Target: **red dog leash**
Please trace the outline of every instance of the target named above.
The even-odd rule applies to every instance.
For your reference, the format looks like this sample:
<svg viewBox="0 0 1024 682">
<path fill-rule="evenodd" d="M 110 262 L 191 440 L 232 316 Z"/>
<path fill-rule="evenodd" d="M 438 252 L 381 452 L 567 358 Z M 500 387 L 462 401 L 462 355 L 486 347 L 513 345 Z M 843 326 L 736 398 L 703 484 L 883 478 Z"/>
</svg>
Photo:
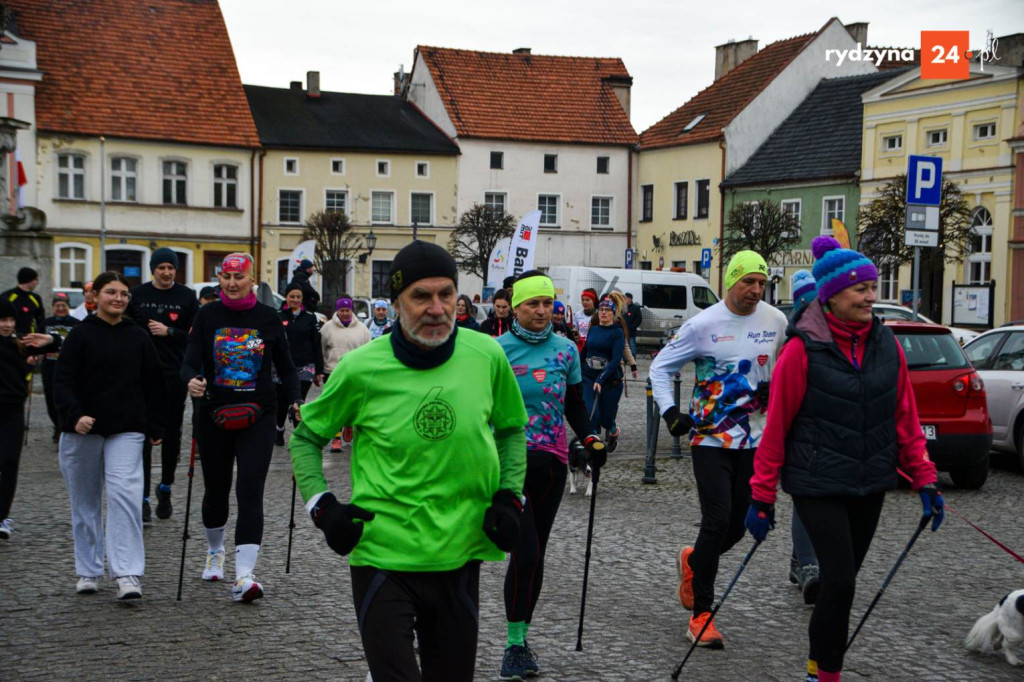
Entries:
<svg viewBox="0 0 1024 682">
<path fill-rule="evenodd" d="M 960 513 L 946 501 L 945 508 L 947 509 L 1001 549 L 1007 553 L 1019 562 L 1024 564 L 1024 557 L 1015 552 L 1005 544 L 980 527 L 965 516 Z M 909 483 L 913 480 L 904 472 L 898 468 L 898 473 L 905 478 Z"/>
</svg>

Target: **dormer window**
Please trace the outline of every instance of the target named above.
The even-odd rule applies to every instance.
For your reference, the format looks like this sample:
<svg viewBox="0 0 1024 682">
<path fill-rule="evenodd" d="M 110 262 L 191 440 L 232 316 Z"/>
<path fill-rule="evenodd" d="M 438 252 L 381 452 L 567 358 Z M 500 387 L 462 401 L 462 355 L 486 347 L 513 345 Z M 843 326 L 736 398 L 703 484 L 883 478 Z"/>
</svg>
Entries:
<svg viewBox="0 0 1024 682">
<path fill-rule="evenodd" d="M 706 114 L 701 114 L 697 116 L 685 126 L 682 132 L 688 132 L 695 128 L 706 116 Z"/>
</svg>

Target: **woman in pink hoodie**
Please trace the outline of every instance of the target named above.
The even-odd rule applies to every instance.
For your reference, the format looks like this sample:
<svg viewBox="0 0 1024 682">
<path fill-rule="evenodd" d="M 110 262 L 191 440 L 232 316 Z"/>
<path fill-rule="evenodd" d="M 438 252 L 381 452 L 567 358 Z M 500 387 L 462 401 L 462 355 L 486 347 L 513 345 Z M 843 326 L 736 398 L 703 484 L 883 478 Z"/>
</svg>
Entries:
<svg viewBox="0 0 1024 682">
<path fill-rule="evenodd" d="M 928 458 L 904 354 L 893 333 L 871 314 L 877 295 L 877 269 L 863 254 L 843 248 L 832 237 L 817 237 L 812 244 L 818 297 L 793 319 L 773 374 L 766 424 L 755 458 L 751 483 L 752 501 L 745 524 L 755 539 L 763 540 L 774 523 L 774 504 L 780 479 L 809 533 L 821 570 L 821 590 L 809 625 L 810 649 L 807 680 L 825 682 L 840 680 L 856 577 L 874 534 L 887 490 L 897 488 L 897 466 L 909 475 L 935 531 L 943 519 L 943 503 L 934 465 Z"/>
</svg>

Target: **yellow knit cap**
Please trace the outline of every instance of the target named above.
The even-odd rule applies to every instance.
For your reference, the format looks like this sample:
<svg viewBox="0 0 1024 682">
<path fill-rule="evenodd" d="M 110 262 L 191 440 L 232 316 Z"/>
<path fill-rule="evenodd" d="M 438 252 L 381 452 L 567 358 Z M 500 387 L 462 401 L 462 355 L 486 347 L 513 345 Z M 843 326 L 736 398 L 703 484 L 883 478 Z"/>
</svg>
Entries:
<svg viewBox="0 0 1024 682">
<path fill-rule="evenodd" d="M 726 290 L 730 289 L 741 279 L 748 274 L 753 273 L 763 274 L 767 279 L 769 273 L 768 266 L 762 256 L 755 252 L 750 250 L 746 250 L 736 253 L 730 260 L 726 270 L 724 281 Z"/>
</svg>

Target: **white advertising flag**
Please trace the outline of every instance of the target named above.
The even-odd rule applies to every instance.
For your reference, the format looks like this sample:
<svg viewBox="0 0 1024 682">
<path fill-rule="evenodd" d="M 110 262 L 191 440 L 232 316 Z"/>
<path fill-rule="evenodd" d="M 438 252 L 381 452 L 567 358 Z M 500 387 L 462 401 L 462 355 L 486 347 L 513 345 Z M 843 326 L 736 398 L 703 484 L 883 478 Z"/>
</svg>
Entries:
<svg viewBox="0 0 1024 682">
<path fill-rule="evenodd" d="M 501 287 L 505 276 L 511 241 L 511 237 L 499 241 L 490 254 L 486 281 L 484 286 L 496 289 Z"/>
<path fill-rule="evenodd" d="M 513 235 L 509 255 L 506 266 L 506 276 L 517 276 L 523 272 L 532 269 L 534 261 L 536 241 L 541 214 L 540 209 L 526 213 Z"/>
<path fill-rule="evenodd" d="M 316 262 L 314 256 L 316 243 L 315 240 L 308 240 L 298 244 L 290 255 L 289 277 L 291 277 L 291 273 L 298 267 L 302 260 L 308 260 L 314 263 Z M 312 286 L 319 291 L 319 282 L 318 273 L 315 269 L 313 276 L 310 278 Z"/>
</svg>

